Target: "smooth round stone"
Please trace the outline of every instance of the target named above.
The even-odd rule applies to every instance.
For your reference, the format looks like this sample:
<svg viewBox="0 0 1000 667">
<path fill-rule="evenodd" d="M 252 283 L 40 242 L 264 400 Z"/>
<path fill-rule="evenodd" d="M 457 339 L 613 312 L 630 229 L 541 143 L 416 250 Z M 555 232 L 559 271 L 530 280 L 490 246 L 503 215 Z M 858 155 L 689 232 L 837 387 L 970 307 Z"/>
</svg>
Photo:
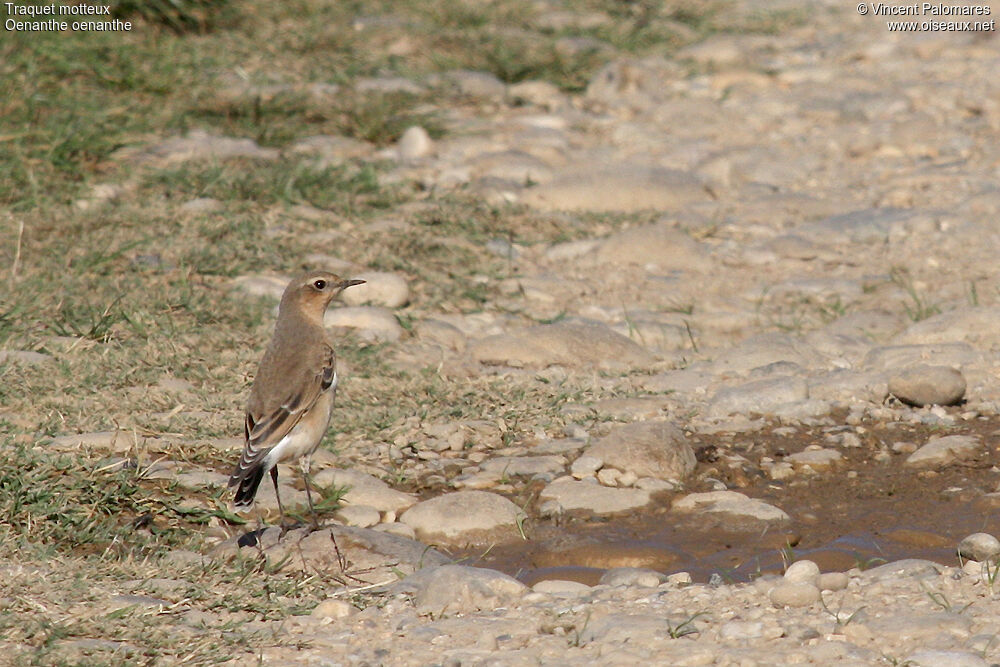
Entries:
<svg viewBox="0 0 1000 667">
<path fill-rule="evenodd" d="M 233 280 L 233 285 L 241 291 L 252 296 L 259 296 L 280 299 L 289 281 L 288 277 L 277 276 L 255 275 L 244 275 Z"/>
<path fill-rule="evenodd" d="M 372 507 L 364 505 L 348 505 L 337 510 L 334 515 L 338 520 L 342 521 L 345 525 L 365 528 L 376 525 L 380 522 L 381 516 L 378 510 Z"/>
<path fill-rule="evenodd" d="M 810 560 L 801 560 L 795 562 L 790 565 L 784 574 L 785 581 L 789 582 L 814 584 L 821 573 L 817 564 Z"/>
<path fill-rule="evenodd" d="M 433 142 L 427 131 L 423 128 L 419 126 L 411 126 L 404 131 L 397 144 L 397 151 L 401 160 L 406 161 L 411 161 L 425 157 L 431 153 L 433 149 Z"/>
<path fill-rule="evenodd" d="M 361 273 L 352 277 L 366 281 L 364 284 L 353 286 L 343 292 L 341 298 L 347 306 L 358 306 L 365 305 L 382 306 L 388 308 L 397 308 L 405 305 L 409 300 L 409 289 L 406 280 L 397 274 L 386 272 L 371 271 Z"/>
<path fill-rule="evenodd" d="M 513 539 L 519 536 L 518 521 L 525 515 L 518 506 L 500 495 L 483 491 L 460 491 L 440 496 L 418 503 L 402 514 L 400 521 L 412 527 L 420 539 L 430 543 L 439 542 L 445 544 L 489 543 L 505 539 Z"/>
<path fill-rule="evenodd" d="M 397 342 L 403 335 L 404 331 L 395 316 L 388 310 L 384 308 L 371 306 L 357 306 L 351 307 L 332 308 L 326 312 L 324 319 L 325 327 L 344 327 L 357 329 L 360 337 L 366 340 L 382 342 Z"/>
<path fill-rule="evenodd" d="M 961 401 L 965 394 L 966 385 L 965 376 L 958 370 L 949 366 L 930 366 L 922 364 L 893 374 L 889 378 L 889 393 L 905 403 L 919 407 L 927 405 L 953 405 Z"/>
<path fill-rule="evenodd" d="M 821 591 L 835 591 L 844 590 L 849 585 L 849 577 L 846 573 L 840 572 L 829 572 L 818 575 L 817 584 Z"/>
<path fill-rule="evenodd" d="M 769 596 L 772 603 L 777 606 L 802 607 L 812 604 L 820 600 L 820 589 L 812 583 L 800 582 L 781 582 L 770 591 Z"/>
<path fill-rule="evenodd" d="M 545 593 L 556 595 L 579 595 L 591 591 L 591 587 L 579 582 L 566 580 L 543 580 L 532 586 L 532 590 L 536 592 Z"/>
<path fill-rule="evenodd" d="M 888 386 L 889 393 L 905 403 L 919 407 L 930 405 L 952 405 L 961 401 L 965 394 L 967 386 L 966 380 L 962 373 L 956 369 L 948 366 L 918 365 L 890 375 Z"/>
<path fill-rule="evenodd" d="M 975 533 L 964 538 L 958 545 L 958 553 L 961 557 L 977 561 L 983 561 L 988 560 L 1000 554 L 1000 541 L 995 536 L 985 533 Z"/>
</svg>

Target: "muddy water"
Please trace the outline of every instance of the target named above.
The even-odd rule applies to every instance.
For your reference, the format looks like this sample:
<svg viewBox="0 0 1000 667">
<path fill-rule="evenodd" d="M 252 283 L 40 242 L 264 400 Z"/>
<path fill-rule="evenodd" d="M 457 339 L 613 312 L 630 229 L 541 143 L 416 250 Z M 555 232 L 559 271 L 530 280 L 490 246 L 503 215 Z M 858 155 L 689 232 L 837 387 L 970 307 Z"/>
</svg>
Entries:
<svg viewBox="0 0 1000 667">
<path fill-rule="evenodd" d="M 830 428 L 767 429 L 755 434 L 694 437 L 700 461 L 686 492 L 714 490 L 712 479 L 722 481 L 731 489 L 779 506 L 793 518 L 789 528 L 734 532 L 710 519 L 685 520 L 668 510 L 675 494 L 667 494 L 642 513 L 615 517 L 569 516 L 559 521 L 534 519 L 528 541 L 464 555 L 476 564 L 504 571 L 529 584 L 545 579 L 570 579 L 594 585 L 607 568 L 623 566 L 649 567 L 667 573 L 685 571 L 703 583 L 716 574 L 728 581 L 746 581 L 762 573 L 780 573 L 787 561 L 809 557 L 824 571 L 841 571 L 906 558 L 926 558 L 946 564 L 957 564 L 956 544 L 974 531 L 1000 534 L 1000 500 L 985 495 L 996 491 L 1000 477 L 1000 418 L 978 418 L 947 429 L 905 424 L 867 424 L 849 429 L 860 436 L 861 446 L 848 448 L 829 444 Z M 984 445 L 980 457 L 935 470 L 917 471 L 903 466 L 907 454 L 891 451 L 897 441 L 922 445 L 930 436 L 970 434 L 981 436 Z M 758 467 L 762 455 L 777 460 L 813 444 L 837 448 L 846 458 L 837 466 L 821 473 L 802 473 L 782 482 L 770 480 Z M 733 466 L 731 454 L 739 454 L 747 461 Z"/>
</svg>

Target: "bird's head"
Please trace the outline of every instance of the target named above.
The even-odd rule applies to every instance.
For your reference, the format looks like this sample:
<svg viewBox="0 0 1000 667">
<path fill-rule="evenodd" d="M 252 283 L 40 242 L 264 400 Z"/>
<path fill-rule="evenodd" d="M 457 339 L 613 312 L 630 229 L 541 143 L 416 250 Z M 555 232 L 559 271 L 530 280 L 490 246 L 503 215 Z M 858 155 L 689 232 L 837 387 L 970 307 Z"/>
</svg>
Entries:
<svg viewBox="0 0 1000 667">
<path fill-rule="evenodd" d="M 314 271 L 302 275 L 290 282 L 283 295 L 280 308 L 294 307 L 300 310 L 310 318 L 321 321 L 325 310 L 331 301 L 335 298 L 346 288 L 365 283 L 362 279 L 344 279 L 333 273 L 321 271 Z"/>
</svg>

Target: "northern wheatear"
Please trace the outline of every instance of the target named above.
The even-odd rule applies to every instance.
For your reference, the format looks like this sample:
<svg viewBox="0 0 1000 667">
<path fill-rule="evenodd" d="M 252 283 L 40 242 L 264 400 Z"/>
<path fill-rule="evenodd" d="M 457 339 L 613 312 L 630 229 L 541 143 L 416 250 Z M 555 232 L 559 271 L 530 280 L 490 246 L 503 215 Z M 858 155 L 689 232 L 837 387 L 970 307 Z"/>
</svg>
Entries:
<svg viewBox="0 0 1000 667">
<path fill-rule="evenodd" d="M 335 353 L 327 337 L 323 322 L 324 314 L 329 303 L 345 289 L 366 282 L 361 280 L 342 279 L 335 274 L 317 271 L 305 274 L 290 282 L 282 296 L 272 339 L 263 357 L 253 384 L 245 418 L 245 445 L 240 459 L 229 481 L 229 488 L 235 487 L 234 508 L 240 512 L 252 508 L 258 487 L 265 473 L 269 472 L 275 489 L 283 530 L 284 514 L 278 490 L 278 463 L 299 459 L 314 527 L 318 526 L 308 478 L 310 456 L 318 447 L 329 425 L 338 380 Z"/>
</svg>

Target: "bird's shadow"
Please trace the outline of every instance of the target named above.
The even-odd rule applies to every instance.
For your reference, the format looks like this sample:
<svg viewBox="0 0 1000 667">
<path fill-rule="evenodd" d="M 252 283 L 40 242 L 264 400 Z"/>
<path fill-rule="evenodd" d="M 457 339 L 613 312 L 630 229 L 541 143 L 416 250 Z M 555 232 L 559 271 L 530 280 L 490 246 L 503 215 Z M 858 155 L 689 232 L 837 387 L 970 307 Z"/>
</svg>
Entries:
<svg viewBox="0 0 1000 667">
<path fill-rule="evenodd" d="M 295 524 L 293 525 L 279 527 L 273 526 L 262 526 L 254 530 L 242 534 L 237 540 L 237 544 L 239 548 L 251 547 L 252 548 L 265 548 L 264 543 L 273 546 L 272 540 L 265 540 L 265 534 L 269 531 L 280 528 L 277 538 L 274 542 L 280 542 L 285 535 L 291 531 L 305 528 L 307 535 L 329 526 L 319 525 L 314 526 L 307 524 Z"/>
<path fill-rule="evenodd" d="M 261 544 L 261 540 L 268 527 L 262 527 L 255 530 L 245 533 L 238 538 L 237 544 L 240 548 L 249 547 L 256 547 Z"/>
</svg>

